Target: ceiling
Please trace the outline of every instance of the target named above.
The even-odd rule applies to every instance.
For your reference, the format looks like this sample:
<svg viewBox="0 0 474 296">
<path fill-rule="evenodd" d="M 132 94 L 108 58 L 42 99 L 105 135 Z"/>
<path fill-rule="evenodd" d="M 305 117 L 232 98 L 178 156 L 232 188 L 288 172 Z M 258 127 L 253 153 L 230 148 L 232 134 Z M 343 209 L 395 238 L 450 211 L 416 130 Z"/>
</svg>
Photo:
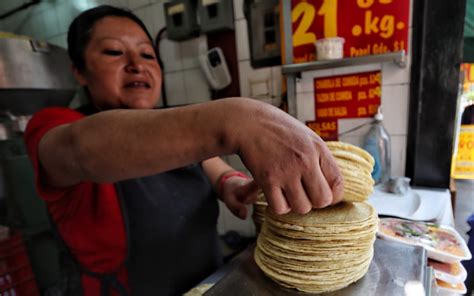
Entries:
<svg viewBox="0 0 474 296">
<path fill-rule="evenodd" d="M 26 0 L 0 0 L 0 15 L 1 15 L 10 11 L 16 8 L 17 8 L 27 2 L 30 2 Z"/>
</svg>

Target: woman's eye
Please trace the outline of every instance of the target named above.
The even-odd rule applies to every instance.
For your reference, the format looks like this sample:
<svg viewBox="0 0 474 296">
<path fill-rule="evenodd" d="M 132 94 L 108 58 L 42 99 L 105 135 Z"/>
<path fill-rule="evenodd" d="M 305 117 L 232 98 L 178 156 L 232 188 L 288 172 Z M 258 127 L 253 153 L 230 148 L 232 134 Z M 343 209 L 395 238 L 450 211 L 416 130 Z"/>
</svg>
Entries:
<svg viewBox="0 0 474 296">
<path fill-rule="evenodd" d="M 118 50 L 104 50 L 103 53 L 107 55 L 116 56 L 118 56 L 122 54 L 122 52 Z"/>
<path fill-rule="evenodd" d="M 151 60 L 155 59 L 155 56 L 151 54 L 144 53 L 143 52 L 142 57 L 146 59 L 151 59 Z"/>
</svg>

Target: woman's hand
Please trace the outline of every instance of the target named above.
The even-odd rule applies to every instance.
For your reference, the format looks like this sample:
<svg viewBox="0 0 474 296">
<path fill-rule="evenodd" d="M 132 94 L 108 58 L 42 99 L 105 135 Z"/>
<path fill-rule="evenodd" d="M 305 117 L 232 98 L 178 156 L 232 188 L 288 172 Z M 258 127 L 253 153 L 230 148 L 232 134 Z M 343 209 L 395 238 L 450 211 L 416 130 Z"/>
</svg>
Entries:
<svg viewBox="0 0 474 296">
<path fill-rule="evenodd" d="M 245 165 L 251 172 L 257 183 L 262 189 L 271 210 L 278 214 L 283 214 L 291 211 L 302 214 L 309 212 L 313 208 L 320 208 L 342 201 L 343 181 L 342 176 L 331 154 L 323 140 L 314 132 L 294 118 L 278 109 L 254 100 L 246 100 L 247 121 L 240 119 L 239 125 L 235 127 L 238 131 L 238 153 Z"/>
<path fill-rule="evenodd" d="M 248 214 L 247 205 L 254 203 L 256 201 L 257 197 L 258 188 L 255 182 L 251 179 L 246 178 L 239 176 L 231 176 L 225 180 L 222 184 L 220 195 L 222 200 L 230 211 L 236 216 L 241 219 L 246 219 Z"/>
</svg>

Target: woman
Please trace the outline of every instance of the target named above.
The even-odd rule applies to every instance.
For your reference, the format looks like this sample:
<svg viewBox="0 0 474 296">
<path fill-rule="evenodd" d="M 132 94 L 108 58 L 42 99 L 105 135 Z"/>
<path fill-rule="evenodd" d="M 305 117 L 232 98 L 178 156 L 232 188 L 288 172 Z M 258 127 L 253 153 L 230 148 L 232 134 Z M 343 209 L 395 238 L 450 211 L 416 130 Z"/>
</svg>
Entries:
<svg viewBox="0 0 474 296">
<path fill-rule="evenodd" d="M 161 110 L 153 109 L 159 99 L 162 77 L 150 36 L 142 22 L 130 12 L 108 6 L 100 6 L 84 12 L 73 21 L 68 31 L 68 48 L 76 78 L 89 94 L 91 104 L 77 110 L 65 108 L 48 108 L 37 113 L 29 123 L 25 136 L 29 154 L 35 168 L 37 190 L 45 201 L 62 238 L 81 268 L 84 295 L 178 295 L 189 289 L 218 267 L 220 260 L 217 244 L 216 224 L 218 211 L 214 190 L 234 214 L 243 219 L 247 214 L 245 204 L 254 202 L 258 186 L 263 189 L 271 210 L 280 214 L 292 211 L 301 213 L 341 201 L 342 178 L 330 153 L 321 139 L 299 122 L 280 110 L 250 99 L 230 98 L 197 105 Z M 233 170 L 216 156 L 237 153 L 254 176 L 253 180 Z"/>
</svg>

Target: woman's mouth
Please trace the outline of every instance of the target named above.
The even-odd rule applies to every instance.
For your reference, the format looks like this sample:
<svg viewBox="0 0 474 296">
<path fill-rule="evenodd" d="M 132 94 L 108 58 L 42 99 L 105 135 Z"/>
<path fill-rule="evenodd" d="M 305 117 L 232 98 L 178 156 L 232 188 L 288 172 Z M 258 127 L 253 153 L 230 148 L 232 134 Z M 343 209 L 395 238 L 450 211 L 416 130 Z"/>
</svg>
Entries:
<svg viewBox="0 0 474 296">
<path fill-rule="evenodd" d="M 136 81 L 132 82 L 125 84 L 125 88 L 140 89 L 149 89 L 150 87 L 150 85 L 146 82 L 139 81 Z"/>
</svg>

